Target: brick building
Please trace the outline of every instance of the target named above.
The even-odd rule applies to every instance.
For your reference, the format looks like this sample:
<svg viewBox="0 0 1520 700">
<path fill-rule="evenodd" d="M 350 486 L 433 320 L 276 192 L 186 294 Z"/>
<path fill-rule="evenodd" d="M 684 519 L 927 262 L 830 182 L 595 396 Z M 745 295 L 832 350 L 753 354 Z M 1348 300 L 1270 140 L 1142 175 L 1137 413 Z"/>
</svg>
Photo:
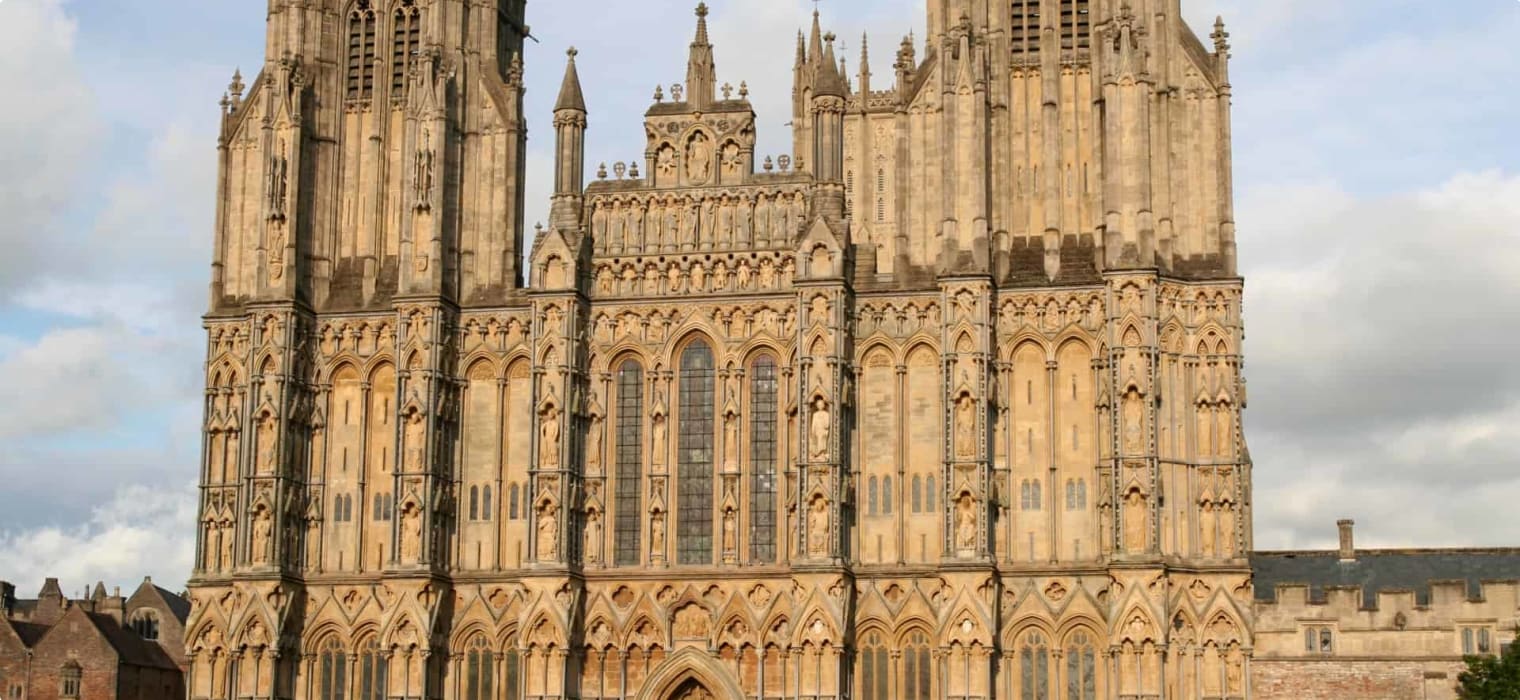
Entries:
<svg viewBox="0 0 1520 700">
<path fill-rule="evenodd" d="M 0 697 L 9 700 L 166 700 L 184 697 L 184 622 L 190 611 L 187 599 L 153 585 L 149 578 L 129 597 L 107 594 L 102 583 L 78 599 L 66 597 L 56 579 L 48 578 L 36 599 L 17 599 L 13 584 L 0 581 L 0 601 L 4 614 L 0 619 Z"/>
</svg>

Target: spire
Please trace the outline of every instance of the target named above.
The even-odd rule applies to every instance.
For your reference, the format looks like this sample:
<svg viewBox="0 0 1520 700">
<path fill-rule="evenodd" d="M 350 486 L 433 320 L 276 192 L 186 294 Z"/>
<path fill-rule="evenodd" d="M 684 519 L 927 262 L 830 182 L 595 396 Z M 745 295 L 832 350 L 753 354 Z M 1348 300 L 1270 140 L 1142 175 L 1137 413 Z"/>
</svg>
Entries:
<svg viewBox="0 0 1520 700">
<path fill-rule="evenodd" d="M 567 66 L 561 89 L 555 107 L 555 111 L 572 110 L 583 112 L 587 110 L 576 65 L 577 50 L 572 46 L 567 52 Z"/>
<path fill-rule="evenodd" d="M 807 64 L 807 50 L 803 32 L 799 29 L 797 35 L 797 41 L 795 67 L 800 68 Z"/>
<path fill-rule="evenodd" d="M 870 77 L 871 78 L 869 49 L 868 44 L 868 35 L 863 32 L 862 37 L 860 62 L 859 71 L 859 87 L 861 94 L 867 96 L 867 102 L 871 89 Z"/>
<path fill-rule="evenodd" d="M 688 102 L 697 108 L 705 107 L 715 99 L 716 81 L 713 48 L 709 40 L 707 21 L 709 10 L 705 2 L 700 2 L 696 9 L 698 20 L 695 38 L 691 45 L 686 85 Z"/>
<path fill-rule="evenodd" d="M 815 96 L 847 97 L 848 90 L 839 68 L 840 63 L 836 58 L 834 48 L 835 36 L 831 33 L 824 37 L 825 46 L 822 59 L 819 66 Z"/>
<path fill-rule="evenodd" d="M 821 26 L 821 17 L 819 11 L 815 9 L 813 16 L 813 20 L 808 50 L 808 55 L 812 61 L 816 62 L 820 60 L 823 55 L 823 36 Z"/>
</svg>

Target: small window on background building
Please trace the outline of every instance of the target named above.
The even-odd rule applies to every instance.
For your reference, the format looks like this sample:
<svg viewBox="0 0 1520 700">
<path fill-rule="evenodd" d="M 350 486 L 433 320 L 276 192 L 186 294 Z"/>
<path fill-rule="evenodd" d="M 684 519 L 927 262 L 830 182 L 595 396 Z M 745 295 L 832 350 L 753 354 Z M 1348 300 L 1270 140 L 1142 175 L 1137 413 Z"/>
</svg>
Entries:
<svg viewBox="0 0 1520 700">
<path fill-rule="evenodd" d="M 60 676 L 60 696 L 64 698 L 79 698 L 81 685 L 82 672 L 79 666 L 70 664 L 62 669 Z"/>
<path fill-rule="evenodd" d="M 1305 652 L 1311 654 L 1329 655 L 1334 653 L 1334 634 L 1332 628 L 1319 626 L 1305 627 Z"/>
</svg>

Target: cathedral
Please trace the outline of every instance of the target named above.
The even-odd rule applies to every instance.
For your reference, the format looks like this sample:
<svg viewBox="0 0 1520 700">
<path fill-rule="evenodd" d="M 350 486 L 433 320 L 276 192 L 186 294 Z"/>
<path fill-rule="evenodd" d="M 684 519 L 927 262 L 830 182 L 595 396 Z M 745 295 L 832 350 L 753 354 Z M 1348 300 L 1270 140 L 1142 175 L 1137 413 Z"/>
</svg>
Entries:
<svg viewBox="0 0 1520 700">
<path fill-rule="evenodd" d="M 816 12 L 795 46 L 791 154 L 761 155 L 748 87 L 719 81 L 706 4 L 697 6 L 685 83 L 656 89 L 645 115 L 642 159 L 587 169 L 587 105 L 572 48 L 551 121 L 556 156 L 550 217 L 528 232 L 524 208 L 527 169 L 523 71 L 527 0 L 269 0 L 265 65 L 249 86 L 237 75 L 222 101 L 206 367 L 204 450 L 185 682 L 192 700 L 1225 700 L 1276 697 L 1426 697 L 1336 690 L 1327 657 L 1355 647 L 1363 606 L 1326 604 L 1317 553 L 1253 555 L 1251 462 L 1243 435 L 1242 316 L 1232 203 L 1229 44 L 1222 22 L 1203 41 L 1182 20 L 1179 0 L 928 0 L 926 30 L 896 47 L 893 75 L 871 75 L 865 41 L 855 74 Z M 1402 620 L 1441 649 L 1460 632 L 1411 594 Z M 1409 673 L 1425 688 L 1436 675 L 1417 663 Z M 1271 571 L 1279 590 L 1261 590 L 1256 571 Z"/>
</svg>

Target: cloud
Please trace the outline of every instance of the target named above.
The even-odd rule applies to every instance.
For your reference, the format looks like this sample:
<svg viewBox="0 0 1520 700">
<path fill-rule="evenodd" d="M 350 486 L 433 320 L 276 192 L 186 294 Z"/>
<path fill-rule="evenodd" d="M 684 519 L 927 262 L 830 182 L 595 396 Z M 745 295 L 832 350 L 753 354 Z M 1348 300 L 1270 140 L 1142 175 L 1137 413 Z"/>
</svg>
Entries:
<svg viewBox="0 0 1520 700">
<path fill-rule="evenodd" d="M 1408 545 L 1495 544 L 1520 540 L 1520 522 L 1492 518 L 1520 497 L 1520 446 L 1505 438 L 1520 419 L 1520 365 L 1513 360 L 1516 332 L 1507 319 L 1520 318 L 1520 175 L 1490 171 L 1458 175 L 1432 189 L 1383 197 L 1355 198 L 1328 184 L 1263 187 L 1241 197 L 1241 257 L 1247 278 L 1247 376 L 1251 386 L 1247 428 L 1256 465 L 1258 541 L 1276 546 L 1331 542 L 1336 517 L 1361 517 L 1379 542 Z"/>
<path fill-rule="evenodd" d="M 57 238 L 67 234 L 59 215 L 84 180 L 88 158 L 98 143 L 103 124 L 73 53 L 77 28 L 58 0 L 0 3 L 0 93 L 8 96 L 7 105 L 0 113 L 0 213 L 0 249 L 0 302 L 40 271 L 53 266 L 54 260 L 48 254 Z"/>
<path fill-rule="evenodd" d="M 120 489 L 110 501 L 94 509 L 86 521 L 71 527 L 49 527 L 20 531 L 0 530 L 0 571 L 26 595 L 31 584 L 39 586 L 45 577 L 58 577 L 71 591 L 101 581 L 129 592 L 139 583 L 139 576 L 152 576 L 157 584 L 175 591 L 183 586 L 193 565 L 196 495 L 193 483 L 160 489 L 138 486 Z"/>
</svg>

